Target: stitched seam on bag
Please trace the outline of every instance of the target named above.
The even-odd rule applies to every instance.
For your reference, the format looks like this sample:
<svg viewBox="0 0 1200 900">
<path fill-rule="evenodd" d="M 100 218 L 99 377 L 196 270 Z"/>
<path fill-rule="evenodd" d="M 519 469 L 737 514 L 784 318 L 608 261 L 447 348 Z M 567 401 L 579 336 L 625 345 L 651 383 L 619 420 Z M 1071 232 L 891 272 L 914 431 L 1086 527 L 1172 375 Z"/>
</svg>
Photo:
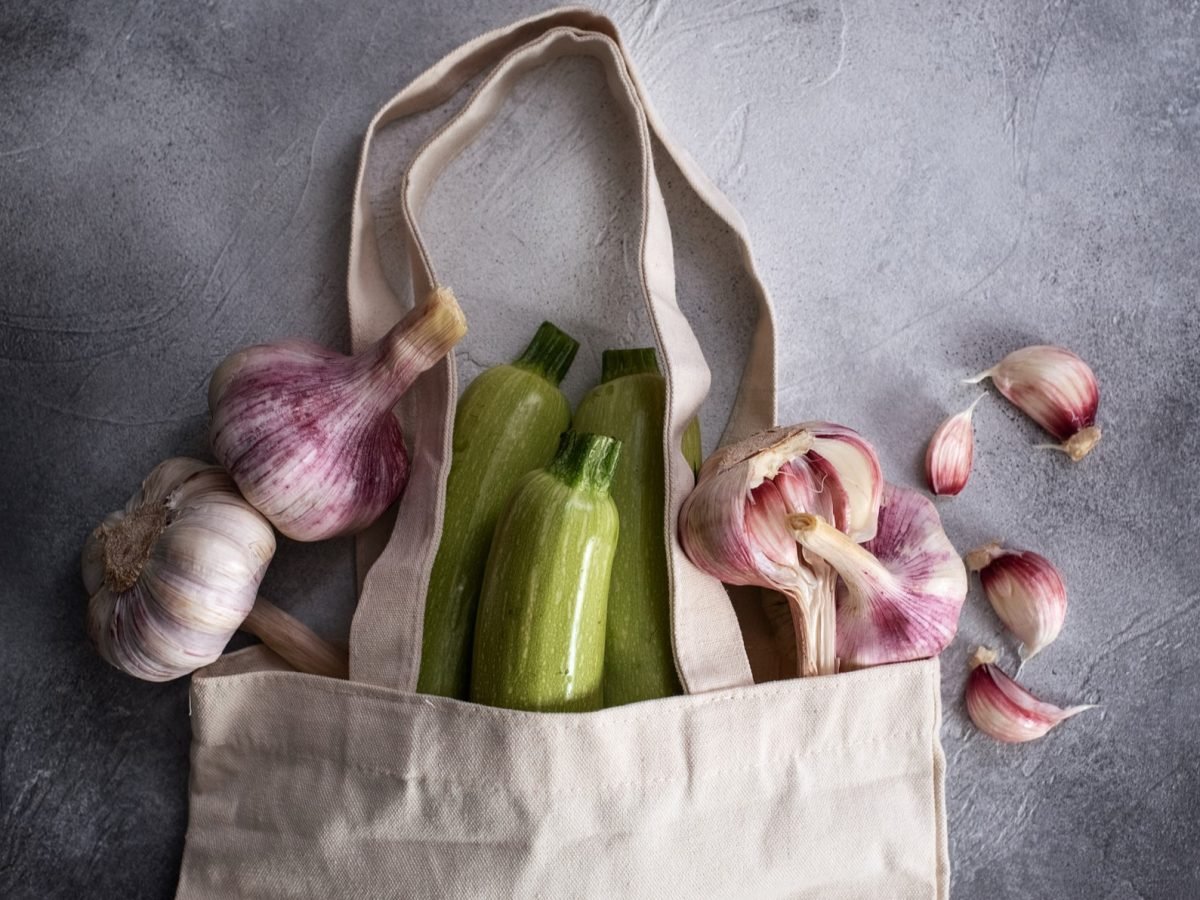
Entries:
<svg viewBox="0 0 1200 900">
<path fill-rule="evenodd" d="M 922 730 L 890 735 L 866 741 L 843 742 L 812 747 L 788 756 L 748 765 L 700 771 L 691 775 L 679 772 L 653 778 L 624 780 L 573 789 L 547 789 L 546 793 L 556 795 L 580 795 L 651 786 L 673 782 L 684 783 L 698 779 L 741 774 L 785 767 L 804 759 L 827 753 L 870 747 L 927 737 L 927 732 Z M 288 762 L 303 762 L 330 765 L 371 775 L 384 776 L 406 783 L 425 783 L 462 790 L 489 790 L 496 794 L 513 793 L 499 789 L 496 780 L 472 780 L 441 776 L 402 772 L 389 768 L 350 761 L 341 761 L 313 754 L 298 753 L 250 741 L 240 741 L 206 746 L 212 750 L 226 750 L 255 754 Z"/>
<path fill-rule="evenodd" d="M 947 762 L 939 744 L 939 735 L 941 724 L 940 704 L 941 698 L 940 664 L 936 667 L 931 667 L 928 674 L 929 688 L 934 704 L 939 707 L 939 715 L 935 717 L 928 739 L 930 743 L 931 779 L 931 792 L 934 799 L 934 841 L 932 865 L 935 880 L 934 897 L 939 899 L 948 896 L 948 868 L 942 866 L 944 861 L 948 867 L 948 860 L 942 859 L 942 848 L 947 839 L 946 806 L 944 778 Z M 937 756 L 942 755 L 942 784 L 939 792 Z"/>
<path fill-rule="evenodd" d="M 593 726 L 594 718 L 587 721 L 574 721 L 567 718 L 573 715 L 592 716 L 596 714 L 536 713 L 508 710 L 476 704 L 464 705 L 444 705 L 439 710 L 439 714 L 465 715 L 515 721 L 537 721 L 538 727 L 551 726 L 560 731 L 576 730 Z M 356 689 L 344 689 L 332 679 L 301 676 L 307 682 L 306 688 L 337 697 L 400 703 L 409 708 L 423 705 L 420 695 L 411 695 L 390 691 L 386 688 L 370 687 L 370 693 L 363 693 L 359 684 Z M 745 696 L 745 691 L 756 690 L 758 686 L 747 686 L 730 693 L 686 695 L 695 707 L 707 706 L 737 701 L 745 703 L 767 700 L 791 694 L 797 696 L 793 687 L 758 693 L 752 699 Z M 615 714 L 613 708 L 601 712 L 615 723 L 632 723 L 661 719 L 662 709 L 637 713 Z M 297 673 L 283 672 L 259 672 L 216 677 L 208 680 L 282 675 L 286 677 L 295 677 Z M 389 692 L 381 696 L 374 691 Z M 669 702 L 678 698 L 663 698 Z"/>
</svg>

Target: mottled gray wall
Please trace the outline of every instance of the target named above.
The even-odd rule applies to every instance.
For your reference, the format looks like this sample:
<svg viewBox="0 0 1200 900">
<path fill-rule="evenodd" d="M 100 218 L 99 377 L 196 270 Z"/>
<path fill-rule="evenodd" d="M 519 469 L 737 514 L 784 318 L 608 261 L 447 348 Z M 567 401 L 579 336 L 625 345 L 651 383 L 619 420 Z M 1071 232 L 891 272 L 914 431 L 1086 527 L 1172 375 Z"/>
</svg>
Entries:
<svg viewBox="0 0 1200 900">
<path fill-rule="evenodd" d="M 962 549 L 994 536 L 1042 551 L 1061 565 L 1073 600 L 1064 635 L 1023 676 L 1050 699 L 1102 704 L 1037 744 L 1003 748 L 971 730 L 960 702 L 967 652 L 978 641 L 1013 649 L 974 590 L 956 643 L 943 658 L 954 897 L 1170 898 L 1200 895 L 1197 642 L 1200 638 L 1195 387 L 1200 366 L 1200 3 L 951 2 L 604 3 L 620 24 L 664 120 L 742 210 L 781 317 L 781 417 L 830 417 L 858 427 L 876 440 L 892 479 L 915 484 L 924 440 L 940 419 L 977 395 L 957 381 L 1027 341 L 1063 342 L 1091 360 L 1103 384 L 1104 443 L 1081 465 L 1030 448 L 1040 434 L 994 394 L 977 410 L 978 466 L 966 493 L 942 506 L 949 532 Z M 374 109 L 422 68 L 459 42 L 538 7 L 518 2 L 13 3 L 0 6 L 0 483 L 3 632 L 0 659 L 0 896 L 169 897 L 175 882 L 186 816 L 187 685 L 145 686 L 105 668 L 85 644 L 77 554 L 86 532 L 163 456 L 206 453 L 204 383 L 215 361 L 237 345 L 296 333 L 346 346 L 343 290 L 349 194 L 360 134 Z M 607 105 L 585 112 L 602 83 L 588 63 L 569 62 L 531 77 L 480 147 L 459 159 L 433 197 L 426 219 L 439 268 L 465 298 L 474 332 L 459 352 L 465 376 L 510 354 L 544 301 L 590 340 L 641 334 L 642 319 L 617 304 L 631 291 L 631 196 L 617 119 Z M 729 244 L 693 218 L 694 204 L 675 192 L 682 300 L 699 324 L 718 382 L 705 424 L 712 442 L 744 339 L 743 282 L 728 270 Z M 350 543 L 282 547 L 263 591 L 331 634 L 344 636 L 353 596 Z M 577 394 L 597 365 L 593 347 L 570 386 Z"/>
</svg>

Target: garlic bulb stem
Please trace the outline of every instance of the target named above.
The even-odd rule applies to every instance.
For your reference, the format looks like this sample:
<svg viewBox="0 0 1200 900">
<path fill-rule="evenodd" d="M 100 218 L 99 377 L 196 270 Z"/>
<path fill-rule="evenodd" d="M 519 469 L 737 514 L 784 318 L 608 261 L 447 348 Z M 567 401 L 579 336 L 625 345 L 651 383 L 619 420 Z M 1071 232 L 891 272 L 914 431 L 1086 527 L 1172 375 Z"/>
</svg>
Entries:
<svg viewBox="0 0 1200 900">
<path fill-rule="evenodd" d="M 465 333 L 466 325 L 462 311 L 450 290 L 442 286 L 434 290 L 425 303 L 408 312 L 364 357 L 361 364 L 370 372 L 368 381 L 373 390 L 369 391 L 380 408 L 391 409 L 420 375 L 436 364 Z"/>
<path fill-rule="evenodd" d="M 808 512 L 791 515 L 788 521 L 798 541 L 810 555 L 814 555 L 829 562 L 837 571 L 838 575 L 860 595 L 878 591 L 881 586 L 894 587 L 896 578 L 873 554 L 819 517 Z"/>
<path fill-rule="evenodd" d="M 835 674 L 838 670 L 838 662 L 836 654 L 836 573 L 828 566 L 823 563 L 815 565 L 811 559 L 810 564 L 818 573 L 818 586 L 813 599 L 811 662 L 813 670 L 810 674 Z"/>
<path fill-rule="evenodd" d="M 798 675 L 802 677 L 833 674 L 837 671 L 835 613 L 835 588 L 836 575 L 826 566 L 818 561 L 818 565 L 825 571 L 818 573 L 814 584 L 807 591 L 797 588 L 780 591 L 790 605 L 798 657 Z"/>
<path fill-rule="evenodd" d="M 260 595 L 240 628 L 259 638 L 264 644 L 298 671 L 327 677 L 344 679 L 348 677 L 348 656 L 346 651 L 323 639 L 298 620 Z"/>
<path fill-rule="evenodd" d="M 800 513 L 788 516 L 788 524 L 803 549 L 806 562 L 825 578 L 819 578 L 820 589 L 810 598 L 809 629 L 810 640 L 801 661 L 813 657 L 813 671 L 801 671 L 803 675 L 836 673 L 840 668 L 837 653 L 837 604 L 835 586 L 838 577 L 853 587 L 845 602 L 853 604 L 894 586 L 896 578 L 873 554 L 819 516 L 809 513 Z M 796 637 L 802 637 L 799 628 Z"/>
</svg>

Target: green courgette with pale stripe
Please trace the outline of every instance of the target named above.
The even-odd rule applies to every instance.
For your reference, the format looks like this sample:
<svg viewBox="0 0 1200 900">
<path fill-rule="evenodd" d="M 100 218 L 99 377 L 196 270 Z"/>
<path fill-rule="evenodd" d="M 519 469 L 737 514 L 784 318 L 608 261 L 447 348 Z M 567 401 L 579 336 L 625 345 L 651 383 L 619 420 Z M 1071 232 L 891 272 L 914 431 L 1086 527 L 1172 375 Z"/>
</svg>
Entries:
<svg viewBox="0 0 1200 900">
<path fill-rule="evenodd" d="M 448 476 L 442 536 L 427 591 L 418 692 L 466 699 L 468 691 L 472 643 L 478 599 L 493 532 L 501 510 L 522 477 L 550 462 L 570 418 L 570 406 L 558 387 L 575 357 L 579 344 L 547 321 L 541 325 L 524 353 L 512 364 L 493 367 L 480 374 L 461 395 L 456 411 L 451 469 Z"/>
<path fill-rule="evenodd" d="M 611 488 L 621 521 L 621 534 L 614 561 L 608 605 L 604 684 L 605 706 L 614 706 L 681 693 L 672 650 L 669 589 L 664 528 L 665 482 L 662 438 L 666 405 L 666 385 L 659 371 L 653 348 L 610 350 L 603 352 L 602 381 L 583 398 L 573 420 L 574 429 L 608 435 L 623 442 L 622 459 Z M 683 453 L 695 472 L 700 466 L 699 423 L 694 419 L 683 434 Z"/>
<path fill-rule="evenodd" d="M 611 567 L 619 535 L 618 513 L 609 490 L 621 450 L 620 442 L 609 437 L 572 431 L 563 435 L 558 453 L 550 465 L 523 478 L 498 522 L 490 551 L 478 611 L 471 676 L 470 700 L 491 706 L 534 711 L 586 711 L 602 706 L 606 613 Z"/>
</svg>

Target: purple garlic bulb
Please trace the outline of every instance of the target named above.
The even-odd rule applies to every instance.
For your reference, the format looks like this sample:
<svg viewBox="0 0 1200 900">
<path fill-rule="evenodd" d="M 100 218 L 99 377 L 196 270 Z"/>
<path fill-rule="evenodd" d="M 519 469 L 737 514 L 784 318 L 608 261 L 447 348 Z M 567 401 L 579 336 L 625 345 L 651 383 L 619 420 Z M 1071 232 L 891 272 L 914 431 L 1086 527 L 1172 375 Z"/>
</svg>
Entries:
<svg viewBox="0 0 1200 900">
<path fill-rule="evenodd" d="M 437 288 L 375 344 L 352 358 L 307 342 L 292 340 L 245 348 L 226 358 L 212 375 L 209 393 L 212 447 L 219 462 L 228 470 L 244 497 L 282 533 L 296 540 L 313 541 L 354 533 L 373 523 L 402 493 L 409 477 L 409 461 L 401 425 L 392 409 L 419 376 L 447 354 L 467 331 L 463 314 L 450 289 Z"/>
<path fill-rule="evenodd" d="M 888 484 L 883 489 L 875 537 L 861 545 L 816 515 L 805 513 L 789 517 L 796 539 L 808 554 L 822 559 L 840 575 L 836 612 L 836 651 L 841 669 L 856 669 L 875 665 L 927 658 L 939 654 L 953 639 L 968 586 L 965 567 L 943 529 L 934 504 L 916 491 Z"/>
<path fill-rule="evenodd" d="M 831 523 L 848 542 L 870 539 L 876 532 L 883 478 L 875 450 L 858 432 L 832 423 L 812 422 L 769 430 L 718 450 L 702 465 L 697 484 L 680 511 L 680 539 L 687 556 L 697 567 L 728 584 L 761 586 L 781 593 L 790 606 L 799 674 L 805 677 L 836 672 L 834 617 L 837 574 L 830 564 L 799 547 L 788 518 L 796 513 L 813 513 Z"/>
</svg>

